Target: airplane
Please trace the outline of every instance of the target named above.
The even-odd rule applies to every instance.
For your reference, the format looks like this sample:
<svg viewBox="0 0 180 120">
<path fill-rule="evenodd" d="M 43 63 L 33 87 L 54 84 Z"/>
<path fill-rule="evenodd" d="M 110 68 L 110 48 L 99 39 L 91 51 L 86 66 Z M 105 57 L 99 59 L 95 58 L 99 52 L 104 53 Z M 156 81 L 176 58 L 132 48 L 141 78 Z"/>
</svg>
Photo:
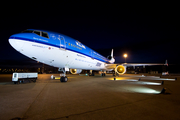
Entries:
<svg viewBox="0 0 180 120">
<path fill-rule="evenodd" d="M 126 71 L 127 66 L 136 66 L 157 65 L 167 65 L 167 60 L 165 64 L 131 64 L 127 63 L 119 64 L 114 64 L 115 60 L 113 54 L 113 50 L 112 48 L 111 55 L 106 58 L 90 48 L 86 46 L 79 41 L 72 38 L 66 35 L 59 33 L 50 31 L 34 29 L 28 29 L 21 32 L 10 36 L 9 38 L 9 42 L 12 47 L 19 52 L 24 55 L 36 61 L 55 67 L 59 68 L 59 70 L 62 70 L 64 74 L 61 78 L 61 82 L 67 82 L 68 79 L 66 75 L 66 71 L 70 71 L 73 74 L 79 74 L 84 70 L 90 70 L 90 73 L 92 73 L 92 70 L 97 70 L 102 71 L 102 76 L 105 76 L 106 71 L 113 70 L 118 74 L 124 74 Z"/>
</svg>

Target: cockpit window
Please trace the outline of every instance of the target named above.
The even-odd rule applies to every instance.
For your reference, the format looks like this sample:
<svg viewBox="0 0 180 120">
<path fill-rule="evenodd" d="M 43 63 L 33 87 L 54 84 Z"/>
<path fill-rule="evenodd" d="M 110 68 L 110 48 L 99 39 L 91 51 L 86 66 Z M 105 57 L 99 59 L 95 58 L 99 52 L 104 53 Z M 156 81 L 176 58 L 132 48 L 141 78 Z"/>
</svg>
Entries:
<svg viewBox="0 0 180 120">
<path fill-rule="evenodd" d="M 24 33 L 34 33 L 40 36 L 47 38 L 49 38 L 48 33 L 46 32 L 44 32 L 37 30 L 32 31 L 34 30 L 25 30 L 21 32 Z"/>
<path fill-rule="evenodd" d="M 22 33 L 33 33 L 33 31 L 31 30 L 26 30 L 22 31 Z"/>
<path fill-rule="evenodd" d="M 50 38 L 48 36 L 48 33 L 44 32 L 42 32 L 42 37 Z"/>
<path fill-rule="evenodd" d="M 39 31 L 33 31 L 34 33 L 40 36 L 41 36 L 41 32 Z"/>
</svg>

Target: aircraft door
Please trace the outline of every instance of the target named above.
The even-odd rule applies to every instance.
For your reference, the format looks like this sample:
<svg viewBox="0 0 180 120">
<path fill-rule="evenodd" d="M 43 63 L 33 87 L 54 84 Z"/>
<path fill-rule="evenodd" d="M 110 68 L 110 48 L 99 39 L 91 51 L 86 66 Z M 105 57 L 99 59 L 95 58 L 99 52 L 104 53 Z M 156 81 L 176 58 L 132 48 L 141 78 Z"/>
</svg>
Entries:
<svg viewBox="0 0 180 120">
<path fill-rule="evenodd" d="M 66 49 L 65 38 L 63 36 L 59 35 L 58 38 L 60 42 L 60 48 L 62 49 Z"/>
</svg>

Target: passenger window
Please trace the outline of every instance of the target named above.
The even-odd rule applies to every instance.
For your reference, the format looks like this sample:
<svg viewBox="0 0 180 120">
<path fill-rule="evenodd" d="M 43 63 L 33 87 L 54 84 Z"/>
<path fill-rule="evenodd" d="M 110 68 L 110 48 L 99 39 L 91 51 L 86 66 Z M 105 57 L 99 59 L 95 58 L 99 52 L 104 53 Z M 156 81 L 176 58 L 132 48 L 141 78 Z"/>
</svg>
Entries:
<svg viewBox="0 0 180 120">
<path fill-rule="evenodd" d="M 40 31 L 34 31 L 34 33 L 40 36 Z"/>
<path fill-rule="evenodd" d="M 42 37 L 50 38 L 48 36 L 48 33 L 44 32 L 42 32 Z"/>
</svg>

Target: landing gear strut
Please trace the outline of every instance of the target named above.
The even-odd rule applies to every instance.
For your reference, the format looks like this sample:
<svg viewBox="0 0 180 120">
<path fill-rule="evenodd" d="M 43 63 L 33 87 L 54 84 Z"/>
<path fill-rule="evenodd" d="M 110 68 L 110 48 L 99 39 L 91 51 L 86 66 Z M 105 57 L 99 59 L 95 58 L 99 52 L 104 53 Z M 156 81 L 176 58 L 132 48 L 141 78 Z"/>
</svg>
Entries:
<svg viewBox="0 0 180 120">
<path fill-rule="evenodd" d="M 90 70 L 89 76 L 94 76 L 94 74 L 92 70 Z"/>
</svg>

